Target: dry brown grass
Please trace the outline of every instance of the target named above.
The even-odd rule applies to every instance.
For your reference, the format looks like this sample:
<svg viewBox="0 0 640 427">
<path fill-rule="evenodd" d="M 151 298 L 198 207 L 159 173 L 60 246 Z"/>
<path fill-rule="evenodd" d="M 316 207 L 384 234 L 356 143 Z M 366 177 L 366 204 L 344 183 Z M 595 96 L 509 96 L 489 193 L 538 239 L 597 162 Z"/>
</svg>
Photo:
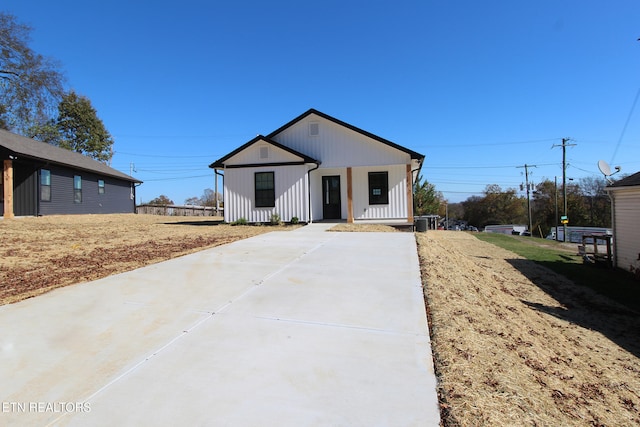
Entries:
<svg viewBox="0 0 640 427">
<path fill-rule="evenodd" d="M 148 215 L 119 214 L 115 215 L 74 215 L 18 218 L 0 221 L 0 304 L 7 304 L 37 295 L 62 286 L 96 279 L 234 241 L 267 232 L 292 228 L 265 226 L 234 226 L 221 224 L 221 218 L 205 217 L 168 217 Z"/>
<path fill-rule="evenodd" d="M 351 223 L 340 223 L 329 229 L 329 231 L 336 232 L 398 232 L 398 230 L 393 227 L 387 225 L 379 224 L 373 224 Z"/>
<path fill-rule="evenodd" d="M 431 231 L 417 234 L 423 279 L 432 335 L 432 344 L 441 400 L 443 424 L 447 426 L 600 425 L 620 426 L 640 425 L 640 316 L 584 290 L 579 290 L 568 280 L 518 256 L 460 232 Z M 0 304 L 10 303 L 70 284 L 95 279 L 262 233 L 285 228 L 223 225 L 211 218 L 134 215 L 85 215 L 0 220 Z M 334 231 L 397 231 L 391 227 L 367 224 L 339 224 Z"/>
<path fill-rule="evenodd" d="M 425 294 L 430 320 L 435 364 L 438 377 L 444 426 L 476 426 L 480 425 L 503 426 L 543 425 L 548 426 L 589 426 L 594 425 L 627 426 L 640 424 L 640 348 L 639 344 L 640 316 L 586 290 L 578 289 L 568 280 L 514 254 L 459 232 L 431 231 L 417 234 Z"/>
</svg>

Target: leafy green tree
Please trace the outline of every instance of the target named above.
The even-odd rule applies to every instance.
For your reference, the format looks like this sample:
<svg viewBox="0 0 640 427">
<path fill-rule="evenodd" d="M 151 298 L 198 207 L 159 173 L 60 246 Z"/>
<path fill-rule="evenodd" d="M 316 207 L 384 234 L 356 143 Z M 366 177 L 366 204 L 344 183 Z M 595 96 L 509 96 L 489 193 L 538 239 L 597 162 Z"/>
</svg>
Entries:
<svg viewBox="0 0 640 427">
<path fill-rule="evenodd" d="M 44 123 L 36 124 L 29 127 L 26 132 L 26 136 L 37 140 L 43 142 L 58 146 L 60 145 L 61 136 L 59 131 L 55 120 L 52 119 Z"/>
<path fill-rule="evenodd" d="M 155 198 L 148 202 L 148 204 L 153 205 L 174 205 L 174 202 L 165 195 L 159 195 L 161 196 Z"/>
<path fill-rule="evenodd" d="M 585 216 L 589 218 L 589 225 L 597 227 L 611 227 L 611 202 L 605 190 L 606 184 L 605 180 L 600 177 L 586 177 L 579 179 L 578 184 L 586 205 L 588 212 Z"/>
<path fill-rule="evenodd" d="M 532 222 L 534 230 L 531 231 L 537 235 L 536 230 L 541 230 L 545 237 L 555 225 L 556 217 L 556 186 L 555 182 L 546 179 L 536 185 L 531 201 L 532 209 Z M 558 212 L 562 212 L 562 202 L 560 194 L 558 199 Z"/>
<path fill-rule="evenodd" d="M 452 220 L 460 220 L 464 219 L 464 205 L 461 203 L 449 203 L 447 208 L 448 210 L 448 215 L 450 224 Z"/>
<path fill-rule="evenodd" d="M 56 124 L 60 137 L 58 144 L 59 146 L 88 156 L 105 163 L 109 161 L 113 155 L 112 147 L 114 142 L 112 137 L 105 127 L 102 121 L 98 118 L 96 110 L 93 108 L 89 99 L 83 96 L 79 96 L 72 91 L 64 96 L 58 107 L 59 113 Z"/>
<path fill-rule="evenodd" d="M 0 12 L 0 127 L 25 135 L 30 127 L 47 122 L 55 111 L 55 107 L 60 101 L 64 92 L 63 86 L 64 78 L 56 62 L 34 52 L 29 46 L 31 27 L 17 22 L 14 16 L 4 12 Z"/>
<path fill-rule="evenodd" d="M 432 184 L 427 181 L 422 182 L 423 177 L 419 175 L 414 185 L 414 215 L 419 216 L 419 215 L 438 214 L 441 205 L 444 200 L 442 193 L 437 191 L 434 184 Z"/>
<path fill-rule="evenodd" d="M 518 197 L 516 189 L 511 188 L 503 191 L 499 185 L 488 185 L 485 190 L 485 199 L 484 204 L 486 208 L 488 224 L 494 224 L 527 223 L 526 201 L 523 197 Z"/>
<path fill-rule="evenodd" d="M 484 197 L 478 196 L 472 196 L 463 201 L 462 203 L 464 210 L 464 215 L 463 219 L 467 221 L 471 225 L 482 227 L 486 225 L 486 208 L 484 202 Z"/>
<path fill-rule="evenodd" d="M 503 191 L 499 185 L 493 184 L 486 186 L 483 197 L 474 196 L 469 198 L 462 204 L 464 208 L 464 219 L 470 223 L 480 227 L 492 224 L 526 224 L 527 220 L 526 199 L 518 196 L 516 190 L 511 188 Z"/>
</svg>

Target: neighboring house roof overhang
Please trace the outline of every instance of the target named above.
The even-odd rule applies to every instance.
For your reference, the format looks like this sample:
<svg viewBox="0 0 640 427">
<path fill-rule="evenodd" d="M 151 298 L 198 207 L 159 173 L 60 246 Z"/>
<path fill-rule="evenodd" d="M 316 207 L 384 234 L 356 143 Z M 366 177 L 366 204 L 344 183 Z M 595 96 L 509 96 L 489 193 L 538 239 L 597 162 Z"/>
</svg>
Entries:
<svg viewBox="0 0 640 427">
<path fill-rule="evenodd" d="M 311 115 L 315 115 L 344 127 L 372 139 L 388 146 L 409 154 L 412 160 L 417 160 L 421 166 L 425 156 L 421 154 L 383 138 L 359 128 L 335 118 L 312 108 L 279 128 L 267 136 L 267 138 L 273 138 L 288 128 L 294 125 L 300 121 Z"/>
<path fill-rule="evenodd" d="M 210 168 L 217 169 L 263 166 L 275 166 L 301 164 L 316 164 L 318 165 L 322 162 L 281 144 L 267 137 L 259 135 L 235 150 L 209 165 Z M 228 164 L 228 161 L 237 155 L 258 143 L 265 143 L 278 148 L 300 159 L 299 161 L 293 161 L 273 163 L 232 164 Z"/>
<path fill-rule="evenodd" d="M 105 164 L 84 155 L 52 145 L 21 136 L 5 130 L 0 129 L 0 148 L 8 152 L 12 156 L 18 159 L 25 158 L 51 164 L 59 165 L 95 173 L 101 175 L 108 176 L 135 183 L 142 183 L 142 182 Z"/>
<path fill-rule="evenodd" d="M 605 188 L 606 191 L 614 191 L 624 189 L 631 187 L 636 187 L 640 186 L 640 171 L 634 174 L 617 181 L 610 185 Z"/>
</svg>

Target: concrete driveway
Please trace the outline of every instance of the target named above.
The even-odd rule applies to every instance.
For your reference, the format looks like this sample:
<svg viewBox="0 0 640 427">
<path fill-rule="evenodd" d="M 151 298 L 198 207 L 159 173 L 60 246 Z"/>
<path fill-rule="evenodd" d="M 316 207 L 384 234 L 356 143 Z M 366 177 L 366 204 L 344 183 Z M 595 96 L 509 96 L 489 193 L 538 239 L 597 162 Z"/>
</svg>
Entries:
<svg viewBox="0 0 640 427">
<path fill-rule="evenodd" d="M 0 425 L 148 426 L 420 426 L 439 425 L 438 402 L 414 236 L 410 233 L 326 233 L 324 224 L 314 224 L 292 232 L 274 232 L 92 282 L 68 287 L 15 304 L 0 307 Z"/>
</svg>

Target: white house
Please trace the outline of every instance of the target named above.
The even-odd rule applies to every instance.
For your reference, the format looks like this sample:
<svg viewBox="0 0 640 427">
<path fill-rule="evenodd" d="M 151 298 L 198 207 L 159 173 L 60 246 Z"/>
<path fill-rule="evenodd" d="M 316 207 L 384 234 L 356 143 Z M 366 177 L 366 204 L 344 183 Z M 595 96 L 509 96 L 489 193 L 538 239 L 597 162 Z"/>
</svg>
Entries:
<svg viewBox="0 0 640 427">
<path fill-rule="evenodd" d="M 268 222 L 273 214 L 278 214 L 283 221 L 290 221 L 294 217 L 303 222 L 327 219 L 342 219 L 348 222 L 369 221 L 413 223 L 413 198 L 412 187 L 424 160 L 423 155 L 315 110 L 311 109 L 266 136 L 258 136 L 210 165 L 216 172 L 224 174 L 224 216 L 227 223 L 243 218 L 250 222 Z"/>
<path fill-rule="evenodd" d="M 607 187 L 606 190 L 612 199 L 612 208 L 614 243 L 614 265 L 635 273 L 640 275 L 640 233 L 640 172 L 639 172 L 620 180 Z"/>
</svg>

